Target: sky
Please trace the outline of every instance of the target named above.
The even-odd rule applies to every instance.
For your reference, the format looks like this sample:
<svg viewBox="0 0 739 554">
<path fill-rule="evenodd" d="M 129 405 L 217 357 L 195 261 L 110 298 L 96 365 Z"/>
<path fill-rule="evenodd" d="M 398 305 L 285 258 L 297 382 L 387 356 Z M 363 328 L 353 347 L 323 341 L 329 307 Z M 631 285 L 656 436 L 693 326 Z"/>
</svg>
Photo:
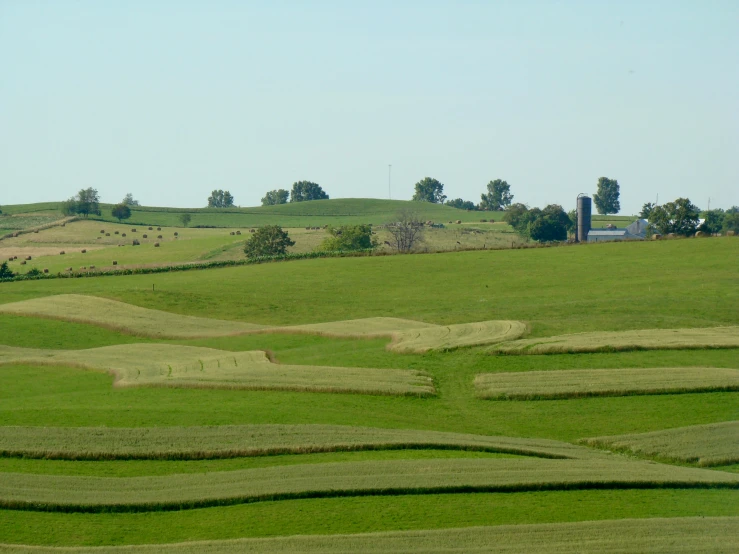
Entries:
<svg viewBox="0 0 739 554">
<path fill-rule="evenodd" d="M 0 0 L 0 205 L 61 200 L 83 188 L 96 187 L 103 202 L 118 202 L 129 192 L 145 206 L 203 207 L 212 189 L 230 190 L 239 206 L 257 206 L 265 192 L 301 180 L 317 181 L 332 198 L 354 197 L 411 199 L 415 183 L 428 175 L 441 181 L 447 197 L 478 201 L 488 182 L 499 177 L 509 182 L 515 201 L 539 207 L 554 202 L 573 209 L 577 193 L 594 193 L 600 176 L 619 180 L 622 213 L 637 214 L 643 203 L 688 197 L 701 208 L 739 206 L 739 2 L 735 0 L 547 1 L 279 1 L 82 1 Z"/>
</svg>

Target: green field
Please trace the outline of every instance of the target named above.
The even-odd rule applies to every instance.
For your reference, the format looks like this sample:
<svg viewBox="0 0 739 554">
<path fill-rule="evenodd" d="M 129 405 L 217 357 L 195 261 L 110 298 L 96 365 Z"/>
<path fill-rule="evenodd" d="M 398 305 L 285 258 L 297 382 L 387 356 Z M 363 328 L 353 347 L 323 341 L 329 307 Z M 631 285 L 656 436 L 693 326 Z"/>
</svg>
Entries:
<svg viewBox="0 0 739 554">
<path fill-rule="evenodd" d="M 465 552 L 495 540 L 503 552 L 531 551 L 541 541 L 566 551 L 573 535 L 592 532 L 591 550 L 680 551 L 733 549 L 735 521 L 720 518 L 739 515 L 731 428 L 718 436 L 719 453 L 675 428 L 722 424 L 739 419 L 739 392 L 698 387 L 693 392 L 664 389 L 677 368 L 731 375 L 739 368 L 739 349 L 732 343 L 686 343 L 677 349 L 659 333 L 710 333 L 739 325 L 738 239 L 712 239 L 357 258 L 332 258 L 161 274 L 0 283 L 0 326 L 5 359 L 0 375 L 0 544 L 96 547 L 244 539 L 243 544 L 190 545 L 215 551 L 311 548 L 317 551 L 408 549 L 406 535 L 335 536 L 417 530 L 412 550 L 449 542 Z M 157 387 L 113 387 L 115 367 L 138 371 L 149 366 L 160 377 L 166 366 L 197 381 L 226 361 L 255 351 L 268 352 L 265 379 L 294 378 L 313 367 L 332 380 L 349 370 L 356 379 L 371 379 L 374 370 L 431 380 L 434 395 L 367 395 L 348 387 L 343 392 Z M 480 322 L 523 322 L 530 341 L 543 344 L 569 334 L 635 332 L 651 336 L 650 351 L 640 344 L 606 345 L 593 352 L 572 348 L 518 356 L 495 353 L 521 341 L 503 335 L 499 347 L 464 341 L 454 348 L 389 350 L 394 340 L 387 321 L 366 318 L 393 318 L 394 325 L 446 333 Z M 593 396 L 577 393 L 550 400 L 502 401 L 479 399 L 474 378 L 527 379 L 533 387 L 573 386 L 572 374 L 586 375 L 593 367 L 625 382 L 649 373 L 659 395 Z M 220 233 L 218 240 L 234 238 L 222 229 L 191 229 L 192 238 L 171 239 L 168 244 L 200 240 L 194 233 Z M 517 533 L 506 524 L 554 524 Z M 638 436 L 646 432 L 657 449 L 641 449 Z M 253 538 L 313 535 L 258 543 Z M 249 380 L 235 365 L 228 379 Z M 718 456 L 709 469 L 701 466 L 701 456 Z M 137 510 L 112 515 L 107 509 Z M 72 223 L 63 232 L 77 233 Z"/>
</svg>

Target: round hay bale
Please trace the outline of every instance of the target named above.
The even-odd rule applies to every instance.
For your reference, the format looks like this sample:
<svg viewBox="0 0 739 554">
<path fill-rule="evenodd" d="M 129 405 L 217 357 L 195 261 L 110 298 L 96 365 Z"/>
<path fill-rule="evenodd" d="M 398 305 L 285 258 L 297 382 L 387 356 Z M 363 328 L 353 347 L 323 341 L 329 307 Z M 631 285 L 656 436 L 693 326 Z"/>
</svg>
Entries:
<svg viewBox="0 0 739 554">
<path fill-rule="evenodd" d="M 25 259 L 29 261 L 33 258 L 29 255 L 29 257 L 28 255 Z"/>
<path fill-rule="evenodd" d="M 732 230 L 728 230 L 726 233 L 726 236 L 736 236 L 736 231 Z"/>
<path fill-rule="evenodd" d="M 148 235 L 147 234 L 143 234 L 143 238 L 146 239 L 148 238 Z"/>
<path fill-rule="evenodd" d="M 60 255 L 65 255 L 65 251 L 60 251 Z"/>
<path fill-rule="evenodd" d="M 124 233 L 120 236 L 125 237 L 127 236 L 126 233 Z"/>
<path fill-rule="evenodd" d="M 695 233 L 695 237 L 698 238 L 702 238 L 708 236 L 708 234 L 702 231 L 698 231 Z"/>
<path fill-rule="evenodd" d="M 119 233 L 119 231 L 115 231 L 114 234 L 118 235 Z"/>
<path fill-rule="evenodd" d="M 70 272 L 74 270 L 73 269 L 72 267 L 68 267 L 67 269 L 66 267 L 66 271 Z"/>
<path fill-rule="evenodd" d="M 136 246 L 141 244 L 140 243 L 138 239 L 134 239 L 132 242 L 132 246 Z"/>
<path fill-rule="evenodd" d="M 242 234 L 240 230 L 238 231 L 236 231 L 236 235 L 240 235 Z"/>
<path fill-rule="evenodd" d="M 24 259 L 22 262 L 21 260 L 21 265 L 26 265 L 27 263 Z"/>
<path fill-rule="evenodd" d="M 39 232 L 39 230 L 37 229 L 33 231 L 35 232 L 33 233 L 38 234 Z"/>
<path fill-rule="evenodd" d="M 480 222 L 485 223 L 488 221 L 485 219 L 481 219 Z"/>
<path fill-rule="evenodd" d="M 80 270 L 85 270 L 88 268 L 84 266 L 82 266 L 81 265 Z"/>
<path fill-rule="evenodd" d="M 162 235 L 158 235 L 157 237 L 158 239 L 162 239 L 164 237 Z"/>
<path fill-rule="evenodd" d="M 118 263 L 116 260 L 113 260 L 112 263 L 112 265 L 116 266 Z"/>
<path fill-rule="evenodd" d="M 110 236 L 110 233 L 105 233 L 105 236 L 108 237 Z"/>
<path fill-rule="evenodd" d="M 161 231 L 161 227 L 157 227 L 157 231 Z"/>
<path fill-rule="evenodd" d="M 133 233 L 137 232 L 136 228 L 132 228 L 131 231 Z"/>
<path fill-rule="evenodd" d="M 235 235 L 235 232 L 231 231 L 230 234 L 231 236 Z"/>
<path fill-rule="evenodd" d="M 86 249 L 82 249 L 81 252 L 83 254 L 84 254 L 88 251 Z"/>
<path fill-rule="evenodd" d="M 8 261 L 11 261 L 11 263 L 14 259 L 12 256 L 10 257 L 9 257 Z"/>
<path fill-rule="evenodd" d="M 178 236 L 178 232 L 174 232 L 174 236 L 177 237 Z"/>
<path fill-rule="evenodd" d="M 151 227 L 148 227 L 148 230 L 153 230 L 153 227 L 149 226 Z"/>
<path fill-rule="evenodd" d="M 43 271 L 43 273 L 47 274 L 49 273 L 49 269 L 48 268 L 44 268 Z"/>
<path fill-rule="evenodd" d="M 100 234 L 105 234 L 105 230 L 100 230 Z"/>
<path fill-rule="evenodd" d="M 95 269 L 96 266 L 94 265 L 90 265 L 89 268 L 91 269 Z"/>
<path fill-rule="evenodd" d="M 456 222 L 457 224 L 461 224 L 462 223 L 461 220 L 457 220 Z"/>
<path fill-rule="evenodd" d="M 674 233 L 669 233 L 665 236 L 668 238 L 675 238 L 676 236 L 676 234 Z"/>
<path fill-rule="evenodd" d="M 249 231 L 250 233 L 254 233 L 256 231 L 254 229 L 250 229 Z"/>
<path fill-rule="evenodd" d="M 154 244 L 154 247 L 160 247 L 160 243 L 158 242 Z"/>
</svg>

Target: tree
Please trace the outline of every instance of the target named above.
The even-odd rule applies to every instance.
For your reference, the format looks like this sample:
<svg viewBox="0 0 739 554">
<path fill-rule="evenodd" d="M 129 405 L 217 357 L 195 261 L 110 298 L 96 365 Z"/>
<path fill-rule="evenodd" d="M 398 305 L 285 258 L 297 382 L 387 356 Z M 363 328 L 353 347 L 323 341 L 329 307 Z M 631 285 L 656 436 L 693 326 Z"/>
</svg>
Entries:
<svg viewBox="0 0 739 554">
<path fill-rule="evenodd" d="M 640 218 L 645 219 L 649 219 L 649 217 L 651 213 L 656 206 L 656 204 L 648 202 L 644 204 L 640 213 Z"/>
<path fill-rule="evenodd" d="M 669 202 L 661 206 L 655 207 L 652 211 L 649 218 L 649 222 L 654 225 L 658 232 L 662 234 L 667 234 L 672 233 L 686 236 L 694 233 L 698 224 L 699 216 L 699 209 L 686 198 L 679 198 L 673 202 Z"/>
<path fill-rule="evenodd" d="M 120 223 L 123 219 L 127 219 L 131 217 L 131 211 L 128 205 L 124 203 L 121 203 L 114 206 L 111 213 L 113 217 L 117 218 Z"/>
<path fill-rule="evenodd" d="M 192 219 L 192 217 L 190 213 L 182 213 L 179 217 L 180 221 L 184 227 L 188 227 Z"/>
<path fill-rule="evenodd" d="M 132 193 L 127 193 L 121 203 L 125 205 L 130 207 L 131 206 L 135 207 L 140 206 L 140 203 L 136 200 L 133 197 Z"/>
<path fill-rule="evenodd" d="M 734 231 L 735 233 L 739 233 L 739 211 L 732 211 L 731 209 L 726 211 L 722 224 L 722 230 L 724 233 L 730 231 Z"/>
<path fill-rule="evenodd" d="M 99 194 L 97 190 L 90 187 L 86 189 L 82 189 L 73 197 L 64 202 L 62 206 L 62 210 L 65 215 L 83 215 L 86 219 L 90 214 L 99 215 L 101 214 L 99 206 Z"/>
<path fill-rule="evenodd" d="M 573 209 L 567 213 L 568 219 L 567 232 L 571 234 L 577 234 L 577 210 Z"/>
<path fill-rule="evenodd" d="M 337 227 L 329 226 L 327 230 L 330 236 L 325 239 L 317 250 L 328 251 L 347 251 L 375 249 L 378 245 L 377 239 L 372 233 L 372 225 L 346 225 Z"/>
<path fill-rule="evenodd" d="M 329 199 L 329 195 L 323 191 L 320 185 L 316 183 L 308 181 L 298 181 L 293 184 L 290 196 L 290 202 L 296 202 Z"/>
<path fill-rule="evenodd" d="M 723 226 L 725 214 L 721 208 L 707 211 L 702 214 L 704 222 L 698 226 L 697 230 L 712 234 L 720 232 Z"/>
<path fill-rule="evenodd" d="M 460 198 L 457 198 L 446 202 L 446 205 L 454 208 L 466 210 L 470 211 L 478 209 L 472 201 L 466 201 Z"/>
<path fill-rule="evenodd" d="M 572 228 L 572 219 L 559 205 L 554 204 L 546 206 L 543 210 L 538 208 L 528 209 L 524 204 L 513 204 L 504 216 L 504 220 L 510 224 L 518 234 L 540 242 L 559 241 L 566 240 L 568 228 Z"/>
<path fill-rule="evenodd" d="M 284 189 L 275 189 L 277 190 L 268 191 L 262 199 L 261 201 L 263 206 L 284 204 L 288 202 L 289 192 Z"/>
<path fill-rule="evenodd" d="M 510 192 L 510 186 L 506 181 L 499 179 L 491 180 L 487 185 L 487 193 L 481 195 L 480 209 L 484 210 L 497 211 L 503 210 L 510 206 L 514 196 Z"/>
<path fill-rule="evenodd" d="M 293 246 L 295 243 L 281 227 L 274 225 L 267 225 L 256 230 L 246 242 L 244 249 L 245 254 L 249 258 L 254 258 L 262 256 L 268 256 L 283 255 L 287 253 L 287 248 Z"/>
<path fill-rule="evenodd" d="M 447 197 L 443 193 L 444 185 L 439 181 L 430 177 L 426 177 L 415 184 L 415 192 L 411 200 L 443 204 Z"/>
<path fill-rule="evenodd" d="M 215 208 L 224 208 L 233 207 L 234 203 L 234 198 L 229 191 L 225 191 L 218 189 L 220 190 L 213 190 L 210 197 L 208 199 L 208 207 Z"/>
<path fill-rule="evenodd" d="M 391 241 L 390 246 L 400 252 L 409 252 L 423 240 L 424 222 L 417 211 L 413 209 L 404 208 L 397 212 L 393 221 L 387 224 L 386 228 L 391 237 Z"/>
<path fill-rule="evenodd" d="M 522 235 L 527 236 L 527 228 L 529 221 L 529 210 L 527 206 L 521 203 L 517 203 L 512 205 L 511 205 L 504 215 L 503 220 L 514 228 L 515 231 Z"/>
<path fill-rule="evenodd" d="M 9 279 L 15 276 L 14 272 L 9 268 L 7 261 L 0 264 L 0 279 Z"/>
<path fill-rule="evenodd" d="M 597 210 L 599 214 L 617 214 L 620 210 L 620 203 L 619 199 L 620 193 L 620 188 L 617 180 L 610 179 L 605 177 L 599 177 L 597 187 L 597 192 L 593 197 Z"/>
</svg>

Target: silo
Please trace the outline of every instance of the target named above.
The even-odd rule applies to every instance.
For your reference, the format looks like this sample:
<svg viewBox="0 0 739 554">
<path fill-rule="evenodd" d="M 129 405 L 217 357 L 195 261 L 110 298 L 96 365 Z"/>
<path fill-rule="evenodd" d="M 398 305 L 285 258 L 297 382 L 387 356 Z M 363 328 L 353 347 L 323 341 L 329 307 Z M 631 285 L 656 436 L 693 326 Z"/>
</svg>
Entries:
<svg viewBox="0 0 739 554">
<path fill-rule="evenodd" d="M 591 227 L 591 198 L 586 195 L 582 194 L 577 197 L 577 233 L 576 240 L 579 242 L 587 242 L 587 237 Z"/>
</svg>

